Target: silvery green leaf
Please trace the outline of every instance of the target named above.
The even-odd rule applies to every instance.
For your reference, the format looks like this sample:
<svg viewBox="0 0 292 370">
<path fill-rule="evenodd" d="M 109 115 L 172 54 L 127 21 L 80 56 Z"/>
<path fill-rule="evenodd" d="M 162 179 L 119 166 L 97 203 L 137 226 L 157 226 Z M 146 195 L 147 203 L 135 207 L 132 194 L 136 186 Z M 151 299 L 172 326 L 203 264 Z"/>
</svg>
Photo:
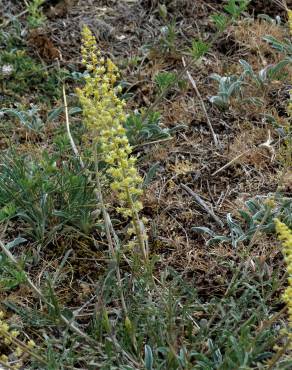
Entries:
<svg viewBox="0 0 292 370">
<path fill-rule="evenodd" d="M 269 35 L 263 37 L 263 40 L 271 44 L 272 47 L 281 52 L 284 52 L 291 55 L 292 53 L 292 44 L 290 40 L 284 40 L 287 42 L 281 42 L 274 37 Z"/>
<path fill-rule="evenodd" d="M 69 114 L 70 115 L 71 115 L 82 112 L 82 109 L 79 107 L 73 107 L 71 108 L 70 108 L 68 112 Z"/>
<path fill-rule="evenodd" d="M 243 67 L 244 68 L 244 72 L 248 75 L 250 75 L 252 77 L 254 76 L 254 72 L 253 69 L 249 63 L 242 59 L 240 59 L 239 62 Z"/>
<path fill-rule="evenodd" d="M 198 233 L 205 233 L 213 237 L 215 237 L 216 234 L 210 229 L 207 227 L 203 227 L 197 226 L 199 227 L 192 227 L 191 230 Z"/>
<path fill-rule="evenodd" d="M 245 203 L 247 207 L 250 211 L 252 213 L 254 213 L 258 211 L 260 207 L 259 206 L 257 202 L 255 200 L 251 199 L 249 201 L 248 199 Z"/>
<path fill-rule="evenodd" d="M 206 244 L 208 246 L 215 244 L 227 242 L 228 243 L 230 243 L 231 239 L 229 237 L 223 236 L 215 236 L 215 237 L 209 240 Z"/>
<path fill-rule="evenodd" d="M 237 224 L 234 220 L 233 222 L 232 217 L 230 213 L 228 213 L 226 217 L 229 228 L 230 226 L 231 231 L 233 231 L 237 233 L 239 235 L 240 235 L 244 232 L 243 231 L 239 224 Z"/>
<path fill-rule="evenodd" d="M 265 82 L 267 80 L 268 72 L 268 71 L 272 66 L 273 65 L 269 65 L 259 71 L 258 75 L 259 79 L 261 82 Z"/>
<path fill-rule="evenodd" d="M 255 105 L 256 106 L 260 107 L 264 105 L 264 101 L 261 99 L 257 97 L 249 97 L 251 98 L 244 99 L 243 98 L 242 103 L 246 103 Z"/>
<path fill-rule="evenodd" d="M 217 106 L 218 108 L 223 109 L 227 108 L 228 105 L 226 101 L 223 100 L 221 96 L 215 95 L 217 96 L 213 96 L 209 98 L 209 101 L 213 104 Z"/>
<path fill-rule="evenodd" d="M 253 219 L 251 215 L 247 212 L 243 210 L 240 210 L 238 211 L 240 215 L 246 222 L 249 228 L 250 227 L 253 225 Z"/>
<path fill-rule="evenodd" d="M 280 79 L 281 77 L 281 73 L 284 68 L 285 67 L 290 64 L 292 64 L 292 58 L 288 57 L 286 57 L 286 58 L 279 62 L 275 65 L 273 65 L 267 70 L 267 74 L 270 79 Z"/>
<path fill-rule="evenodd" d="M 153 370 L 153 355 L 151 347 L 149 345 L 145 345 L 144 349 L 145 355 L 145 366 L 146 370 Z"/>
<path fill-rule="evenodd" d="M 270 15 L 264 14 L 258 14 L 257 18 L 262 19 L 271 24 L 275 24 L 276 22 L 277 21 L 269 16 Z"/>
<path fill-rule="evenodd" d="M 20 244 L 21 244 L 27 241 L 27 239 L 21 237 L 17 237 L 17 238 L 10 242 L 5 245 L 6 249 L 8 249 L 8 250 L 19 245 Z"/>
<path fill-rule="evenodd" d="M 228 89 L 228 93 L 227 93 L 229 97 L 233 95 L 233 94 L 238 92 L 242 83 L 241 81 L 236 81 L 231 84 L 231 85 Z"/>
<path fill-rule="evenodd" d="M 218 74 L 214 73 L 210 75 L 210 78 L 219 82 L 221 81 L 222 78 L 223 77 Z"/>
<path fill-rule="evenodd" d="M 50 111 L 47 118 L 47 122 L 51 122 L 58 118 L 64 110 L 63 107 L 57 107 Z"/>
</svg>

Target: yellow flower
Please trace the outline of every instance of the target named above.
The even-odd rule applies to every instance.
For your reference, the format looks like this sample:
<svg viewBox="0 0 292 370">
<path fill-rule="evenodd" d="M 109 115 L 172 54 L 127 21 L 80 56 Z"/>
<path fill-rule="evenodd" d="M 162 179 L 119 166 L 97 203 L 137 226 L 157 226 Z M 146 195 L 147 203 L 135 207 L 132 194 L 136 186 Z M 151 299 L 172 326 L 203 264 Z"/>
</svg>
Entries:
<svg viewBox="0 0 292 370">
<path fill-rule="evenodd" d="M 5 322 L 0 320 L 0 334 L 3 334 L 8 333 L 9 329 L 9 325 Z"/>
<path fill-rule="evenodd" d="M 9 338 L 5 337 L 4 340 L 4 344 L 7 346 L 9 346 L 12 342 L 11 338 Z"/>
<path fill-rule="evenodd" d="M 31 349 L 35 347 L 36 345 L 34 341 L 33 340 L 29 340 L 27 343 L 28 348 Z"/>
<path fill-rule="evenodd" d="M 23 354 L 23 350 L 19 347 L 17 347 L 14 352 L 16 358 L 17 357 L 18 358 L 19 357 Z"/>
<path fill-rule="evenodd" d="M 136 198 L 141 195 L 140 184 L 142 183 L 142 179 L 139 175 L 135 166 L 135 160 L 129 157 L 132 153 L 132 149 L 128 141 L 125 129 L 123 125 L 126 119 L 124 108 L 125 104 L 117 95 L 120 90 L 114 86 L 119 75 L 118 68 L 109 58 L 105 60 L 100 54 L 97 47 L 96 41 L 89 28 L 85 26 L 82 32 L 82 61 L 90 74 L 86 77 L 85 86 L 77 91 L 82 107 L 83 105 L 84 122 L 87 128 L 91 133 L 91 139 L 99 145 L 103 153 L 103 160 L 108 164 L 108 168 L 107 172 L 112 178 L 111 188 L 116 191 L 121 206 L 116 209 L 126 217 L 134 217 L 135 213 L 140 211 L 142 207 L 140 202 Z"/>
<path fill-rule="evenodd" d="M 287 267 L 288 275 L 288 286 L 283 294 L 283 298 L 288 307 L 289 325 L 292 330 L 292 231 L 283 223 L 277 219 L 275 221 L 276 230 L 278 234 L 278 238 L 282 241 L 283 251 L 284 256 Z"/>
<path fill-rule="evenodd" d="M 288 10 L 287 12 L 288 16 L 288 23 L 291 35 L 292 37 L 292 10 Z"/>
<path fill-rule="evenodd" d="M 266 206 L 272 209 L 276 207 L 276 203 L 274 198 L 272 197 L 267 199 L 266 198 L 265 204 Z"/>
<path fill-rule="evenodd" d="M 132 148 L 129 143 L 124 126 L 126 119 L 126 115 L 124 110 L 126 103 L 117 96 L 121 91 L 121 87 L 115 85 L 119 75 L 118 67 L 108 58 L 103 58 L 98 50 L 96 41 L 89 28 L 85 26 L 82 32 L 82 61 L 86 68 L 88 73 L 85 79 L 85 87 L 77 89 L 77 94 L 83 109 L 84 123 L 88 132 L 87 138 L 102 151 L 101 158 L 107 165 L 107 173 L 111 180 L 111 187 L 120 204 L 115 210 L 120 213 L 126 218 L 131 218 L 132 225 L 135 231 L 135 235 L 141 248 L 144 258 L 147 259 L 146 236 L 138 215 L 143 207 L 139 199 L 143 192 L 140 187 L 142 180 L 135 166 L 136 162 L 135 158 L 131 157 L 132 152 Z"/>
<path fill-rule="evenodd" d="M 22 363 L 20 360 L 19 362 L 15 363 L 12 368 L 14 369 L 12 370 L 17 370 L 21 368 L 23 364 Z"/>
<path fill-rule="evenodd" d="M 5 320 L 5 316 L 3 312 L 4 311 L 0 311 L 0 349 L 4 348 L 9 351 L 9 357 L 5 354 L 0 354 L 0 361 L 5 364 L 9 364 L 9 368 L 18 369 L 22 367 L 22 357 L 25 351 L 21 346 L 17 345 L 18 342 L 15 340 L 21 333 L 17 330 L 11 329 L 9 325 Z M 34 341 L 31 340 L 26 343 L 25 342 L 21 342 L 24 347 L 26 346 L 31 350 L 35 345 Z M 11 355 L 18 360 L 17 361 L 13 361 L 13 365 L 9 363 L 9 358 Z"/>
<path fill-rule="evenodd" d="M 2 354 L 0 357 L 0 359 L 3 363 L 7 364 L 8 362 L 8 357 L 6 355 Z"/>
<path fill-rule="evenodd" d="M 15 330 L 13 330 L 10 332 L 11 336 L 15 338 L 15 337 L 19 336 L 20 332 L 19 334 L 19 331 Z"/>
</svg>

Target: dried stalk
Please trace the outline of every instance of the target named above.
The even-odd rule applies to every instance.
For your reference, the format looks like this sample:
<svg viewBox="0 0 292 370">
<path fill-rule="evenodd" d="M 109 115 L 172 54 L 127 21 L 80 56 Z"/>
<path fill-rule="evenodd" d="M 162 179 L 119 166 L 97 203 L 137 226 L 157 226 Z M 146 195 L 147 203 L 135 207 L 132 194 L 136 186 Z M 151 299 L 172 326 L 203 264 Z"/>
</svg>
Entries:
<svg viewBox="0 0 292 370">
<path fill-rule="evenodd" d="M 211 176 L 215 176 L 216 175 L 222 171 L 229 167 L 235 162 L 243 156 L 249 152 L 250 152 L 251 149 L 246 150 L 245 152 L 241 153 L 235 157 L 226 164 L 217 170 L 213 173 L 212 172 Z"/>
<path fill-rule="evenodd" d="M 221 227 L 225 226 L 224 225 L 224 224 L 220 219 L 218 216 L 216 216 L 214 212 L 209 207 L 203 199 L 197 194 L 190 189 L 187 185 L 183 184 L 181 184 L 181 187 L 186 191 L 192 196 L 193 196 L 196 201 L 200 206 L 200 207 L 208 213 L 216 222 Z"/>
<path fill-rule="evenodd" d="M 63 93 L 64 109 L 65 113 L 66 127 L 67 133 L 70 143 L 72 149 L 77 159 L 79 160 L 81 168 L 84 169 L 85 167 L 81 157 L 76 146 L 70 131 L 70 123 L 69 118 L 67 101 L 65 88 L 65 84 L 63 84 Z"/>
<path fill-rule="evenodd" d="M 201 95 L 198 89 L 195 81 L 189 71 L 186 69 L 186 73 L 188 78 L 196 93 L 199 99 L 201 106 L 206 118 L 207 122 L 208 125 L 213 138 L 214 143 L 217 148 L 220 148 L 220 144 L 217 136 L 214 131 L 212 124 L 208 115 L 206 107 Z M 182 58 L 182 60 L 184 68 L 186 68 L 186 65 L 184 58 Z"/>
</svg>

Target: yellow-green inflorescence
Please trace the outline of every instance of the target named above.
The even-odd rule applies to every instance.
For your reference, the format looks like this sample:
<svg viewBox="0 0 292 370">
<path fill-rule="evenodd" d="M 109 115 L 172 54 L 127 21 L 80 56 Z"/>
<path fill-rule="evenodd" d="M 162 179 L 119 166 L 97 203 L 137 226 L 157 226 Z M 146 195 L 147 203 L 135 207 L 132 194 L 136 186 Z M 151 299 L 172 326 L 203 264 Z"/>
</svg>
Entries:
<svg viewBox="0 0 292 370">
<path fill-rule="evenodd" d="M 289 323 L 289 327 L 290 331 L 289 334 L 289 338 L 291 342 L 291 350 L 292 348 L 292 231 L 283 223 L 277 219 L 275 221 L 276 230 L 278 234 L 279 239 L 282 241 L 283 251 L 284 256 L 287 267 L 288 277 L 288 286 L 283 294 L 283 298 L 288 308 Z"/>
<path fill-rule="evenodd" d="M 19 331 L 11 329 L 5 318 L 4 312 L 0 310 L 0 345 L 1 349 L 5 349 L 7 353 L 0 353 L 0 364 L 8 367 L 6 368 L 18 369 L 22 367 L 23 363 L 22 359 L 25 352 L 30 350 L 36 346 L 33 340 L 30 340 L 26 343 L 22 342 L 17 339 L 20 334 Z"/>
<path fill-rule="evenodd" d="M 291 36 L 292 34 L 292 10 L 288 9 L 290 10 L 287 10 L 288 18 L 288 23 Z"/>
<path fill-rule="evenodd" d="M 97 46 L 96 40 L 89 28 L 85 26 L 82 32 L 82 63 L 85 65 L 87 72 L 85 79 L 85 87 L 76 90 L 83 108 L 84 122 L 88 131 L 90 138 L 100 149 L 102 154 L 101 159 L 108 165 L 107 172 L 112 179 L 111 188 L 115 193 L 119 201 L 119 206 L 116 210 L 125 217 L 129 217 L 133 220 L 133 225 L 130 229 L 132 233 L 137 235 L 140 245 L 145 242 L 145 238 L 142 225 L 137 217 L 142 208 L 142 204 L 139 199 L 142 194 L 141 186 L 142 180 L 135 166 L 136 159 L 131 156 L 132 149 L 129 144 L 124 125 L 126 119 L 125 108 L 125 102 L 118 97 L 121 90 L 116 84 L 119 74 L 117 66 L 108 58 L 103 58 Z"/>
</svg>

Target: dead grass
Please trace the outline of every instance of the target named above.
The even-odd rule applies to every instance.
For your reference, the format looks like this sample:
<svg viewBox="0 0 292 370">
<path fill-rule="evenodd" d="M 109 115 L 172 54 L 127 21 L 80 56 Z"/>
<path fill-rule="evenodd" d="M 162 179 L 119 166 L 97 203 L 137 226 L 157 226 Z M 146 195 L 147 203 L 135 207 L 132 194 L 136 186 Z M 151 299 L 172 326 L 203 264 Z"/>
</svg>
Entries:
<svg viewBox="0 0 292 370">
<path fill-rule="evenodd" d="M 259 19 L 254 20 L 250 19 L 247 19 L 240 22 L 233 30 L 234 37 L 237 42 L 245 49 L 245 55 L 252 66 L 259 67 L 259 60 L 263 67 L 271 63 L 277 63 L 280 59 L 280 55 L 270 47 L 268 43 L 263 40 L 263 36 L 269 35 L 279 40 L 283 40 L 287 35 L 286 31 L 281 27 L 275 24 Z"/>
</svg>

